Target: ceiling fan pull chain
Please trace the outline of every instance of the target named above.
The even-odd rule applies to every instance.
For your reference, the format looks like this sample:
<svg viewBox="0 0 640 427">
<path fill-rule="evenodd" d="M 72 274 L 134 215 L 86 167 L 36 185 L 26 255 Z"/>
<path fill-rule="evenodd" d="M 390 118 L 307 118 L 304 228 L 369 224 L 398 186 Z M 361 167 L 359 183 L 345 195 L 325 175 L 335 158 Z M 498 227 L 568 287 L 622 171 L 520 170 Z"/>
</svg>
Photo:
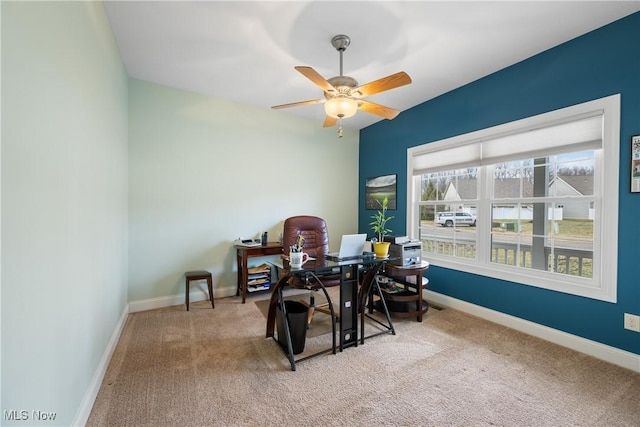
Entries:
<svg viewBox="0 0 640 427">
<path fill-rule="evenodd" d="M 338 136 L 340 138 L 344 137 L 343 136 L 342 120 L 341 116 L 339 119 Z"/>
</svg>

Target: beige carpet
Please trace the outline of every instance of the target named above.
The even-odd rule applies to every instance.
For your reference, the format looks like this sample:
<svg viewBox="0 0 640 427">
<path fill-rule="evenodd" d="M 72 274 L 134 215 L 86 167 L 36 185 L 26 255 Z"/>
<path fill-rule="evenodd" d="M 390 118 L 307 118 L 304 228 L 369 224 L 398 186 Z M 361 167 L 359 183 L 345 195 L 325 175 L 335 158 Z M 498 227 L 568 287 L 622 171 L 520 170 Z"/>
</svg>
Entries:
<svg viewBox="0 0 640 427">
<path fill-rule="evenodd" d="M 138 313 L 130 315 L 87 424 L 91 426 L 289 426 L 302 425 L 333 426 L 491 426 L 640 426 L 640 374 L 610 364 L 450 309 L 430 310 L 421 324 L 412 319 L 395 320 L 397 335 L 381 335 L 335 355 L 327 354 L 299 363 L 296 372 L 290 371 L 287 361 L 274 340 L 265 338 L 265 317 L 256 301 L 269 295 L 250 296 L 245 305 L 236 297 L 215 300 L 215 311 L 205 301 L 194 303 L 189 313 L 181 306 Z M 330 342 L 325 335 L 309 339 L 308 348 Z"/>
</svg>

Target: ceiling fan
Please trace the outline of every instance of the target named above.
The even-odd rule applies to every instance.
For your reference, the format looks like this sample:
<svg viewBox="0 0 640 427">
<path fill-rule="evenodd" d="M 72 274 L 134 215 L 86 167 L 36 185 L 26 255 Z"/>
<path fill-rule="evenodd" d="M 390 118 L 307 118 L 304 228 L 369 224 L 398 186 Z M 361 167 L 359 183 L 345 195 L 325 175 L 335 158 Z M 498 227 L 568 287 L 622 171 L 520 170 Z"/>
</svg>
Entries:
<svg viewBox="0 0 640 427">
<path fill-rule="evenodd" d="M 340 55 L 340 76 L 331 77 L 327 80 L 312 68 L 307 66 L 298 66 L 294 68 L 323 90 L 324 98 L 272 106 L 276 109 L 325 103 L 326 118 L 323 127 L 332 127 L 340 120 L 340 126 L 338 132 L 339 136 L 342 136 L 341 120 L 353 116 L 359 110 L 389 119 L 395 118 L 400 111 L 362 99 L 368 96 L 412 83 L 408 74 L 402 71 L 363 85 L 358 86 L 358 82 L 352 77 L 343 75 L 343 53 L 350 44 L 350 38 L 346 35 L 337 35 L 332 38 L 331 43 Z"/>
</svg>

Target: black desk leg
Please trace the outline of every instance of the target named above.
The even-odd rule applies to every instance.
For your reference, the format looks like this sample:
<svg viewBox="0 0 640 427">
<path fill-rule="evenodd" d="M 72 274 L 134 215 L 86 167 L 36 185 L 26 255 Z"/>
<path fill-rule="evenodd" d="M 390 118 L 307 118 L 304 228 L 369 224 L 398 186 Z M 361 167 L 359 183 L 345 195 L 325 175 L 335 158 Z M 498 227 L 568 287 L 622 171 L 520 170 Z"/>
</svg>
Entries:
<svg viewBox="0 0 640 427">
<path fill-rule="evenodd" d="M 387 328 L 391 331 L 392 335 L 395 335 L 395 329 L 385 300 L 383 292 L 380 287 L 378 282 L 374 277 L 374 280 L 377 292 L 380 297 L 381 301 L 385 314 L 386 318 L 388 322 L 388 327 L 387 325 L 383 325 L 383 326 L 387 326 Z M 369 291 L 371 292 L 371 288 Z"/>
<path fill-rule="evenodd" d="M 308 273 L 315 279 L 320 286 L 324 294 L 330 309 L 330 314 L 332 321 L 332 353 L 336 355 L 336 319 L 334 306 L 326 288 L 321 280 L 312 272 Z"/>
<path fill-rule="evenodd" d="M 382 265 L 378 265 L 373 273 L 372 278 L 373 286 L 370 284 L 366 290 L 366 296 L 359 301 L 361 305 L 359 309 L 361 317 L 361 343 L 364 344 L 365 336 L 364 330 L 365 322 L 365 316 L 386 329 L 384 330 L 373 334 L 366 338 L 374 337 L 386 333 L 391 332 L 392 335 L 396 335 L 395 330 L 384 296 L 383 292 L 376 277 L 381 269 Z M 368 304 L 372 308 L 373 298 L 372 292 L 377 294 L 380 298 L 384 313 L 388 323 L 386 325 L 377 319 L 366 313 Z M 375 285 L 375 292 L 373 289 Z"/>
<path fill-rule="evenodd" d="M 292 371 L 296 371 L 296 361 L 293 350 L 291 335 L 285 301 L 282 290 L 285 287 L 283 286 L 277 288 L 278 294 L 278 303 L 281 311 L 283 324 L 284 334 L 286 339 L 287 347 L 286 352 Z M 297 361 L 302 361 L 315 356 L 331 351 L 336 355 L 336 318 L 333 303 L 322 281 L 312 272 L 308 273 L 318 282 L 328 302 L 330 310 L 332 322 L 332 345 L 331 349 L 324 350 L 301 358 Z M 277 312 L 276 314 L 276 324 L 277 322 Z M 277 342 L 280 338 L 279 336 Z"/>
<path fill-rule="evenodd" d="M 344 348 L 349 347 L 358 343 L 357 300 L 357 296 L 358 264 L 343 266 L 341 269 L 340 301 L 340 307 L 339 348 L 342 353 Z"/>
</svg>

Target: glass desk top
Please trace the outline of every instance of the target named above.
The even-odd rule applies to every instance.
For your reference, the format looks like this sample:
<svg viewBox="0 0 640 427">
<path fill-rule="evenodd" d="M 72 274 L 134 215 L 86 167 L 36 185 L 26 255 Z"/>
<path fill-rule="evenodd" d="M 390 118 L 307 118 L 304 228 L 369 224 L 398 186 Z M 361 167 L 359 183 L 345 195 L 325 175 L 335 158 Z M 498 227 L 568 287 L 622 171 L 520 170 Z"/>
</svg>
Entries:
<svg viewBox="0 0 640 427">
<path fill-rule="evenodd" d="M 388 257 L 382 258 L 377 258 L 373 253 L 366 254 L 360 257 L 346 260 L 338 261 L 319 256 L 316 258 L 311 258 L 300 268 L 291 268 L 288 261 L 287 257 L 283 256 L 275 260 L 268 261 L 269 263 L 282 270 L 288 271 L 291 273 L 297 273 L 326 271 L 336 273 L 340 273 L 340 267 L 360 264 L 365 265 L 385 262 L 397 259 Z"/>
</svg>

